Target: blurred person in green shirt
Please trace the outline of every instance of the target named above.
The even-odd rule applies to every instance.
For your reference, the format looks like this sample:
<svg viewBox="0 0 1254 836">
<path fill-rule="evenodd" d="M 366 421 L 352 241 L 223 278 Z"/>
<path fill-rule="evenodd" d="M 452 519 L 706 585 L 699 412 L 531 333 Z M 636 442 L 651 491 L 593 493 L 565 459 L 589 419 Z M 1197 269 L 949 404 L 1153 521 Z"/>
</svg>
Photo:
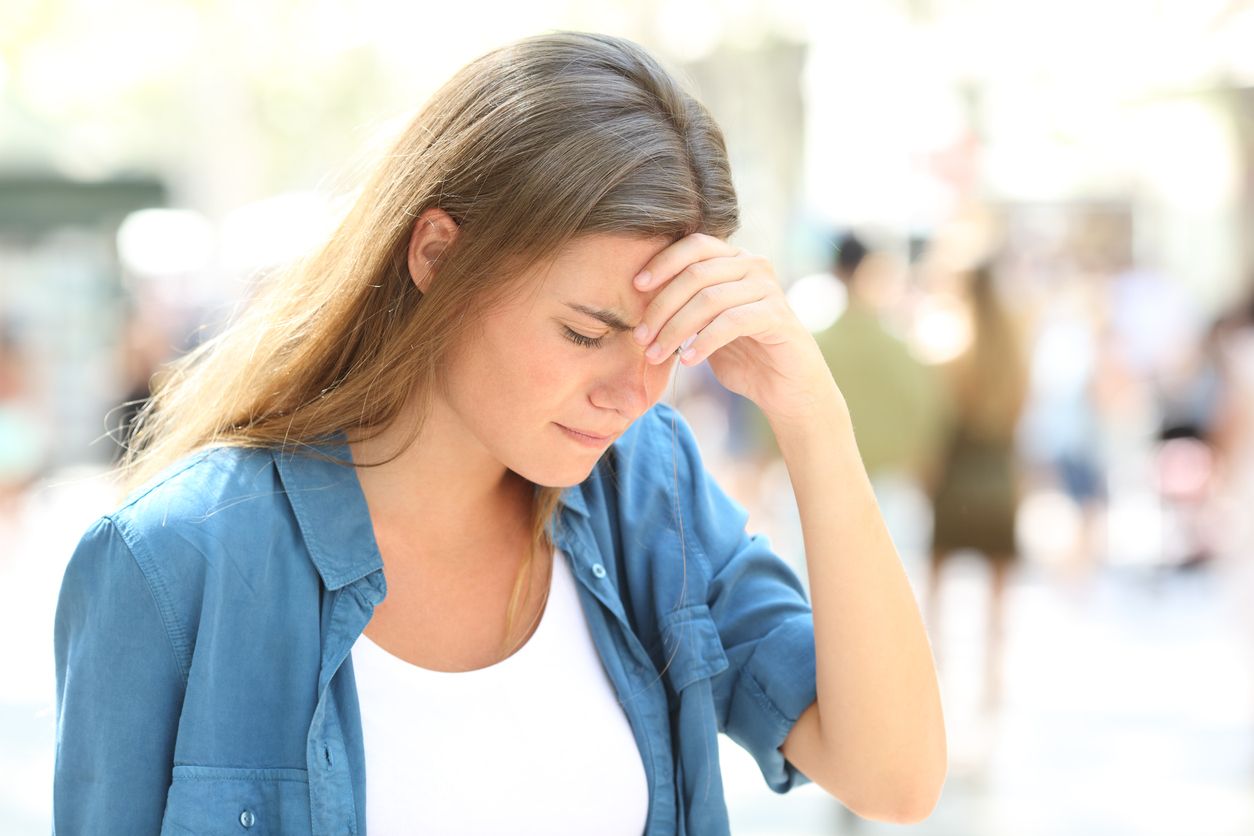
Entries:
<svg viewBox="0 0 1254 836">
<path fill-rule="evenodd" d="M 892 475 L 921 480 L 934 459 L 941 427 L 941 392 L 933 370 L 916 358 L 904 340 L 892 333 L 885 324 L 882 297 L 876 287 L 885 263 L 852 232 L 841 237 L 834 257 L 833 272 L 846 288 L 847 306 L 836 322 L 815 336 L 828 365 L 849 406 L 858 447 L 865 466 L 872 479 Z"/>
</svg>

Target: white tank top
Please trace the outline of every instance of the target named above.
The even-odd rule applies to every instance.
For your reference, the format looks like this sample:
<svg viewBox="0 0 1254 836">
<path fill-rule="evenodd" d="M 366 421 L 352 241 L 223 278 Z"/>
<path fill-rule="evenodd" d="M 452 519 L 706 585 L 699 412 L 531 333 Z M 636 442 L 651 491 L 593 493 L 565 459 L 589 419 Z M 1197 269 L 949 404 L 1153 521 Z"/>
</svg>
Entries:
<svg viewBox="0 0 1254 836">
<path fill-rule="evenodd" d="M 583 614 L 567 557 L 556 549 L 549 597 L 536 628 L 524 645 L 500 663 L 468 672 L 440 672 L 419 667 L 390 654 L 362 633 L 351 652 L 361 712 L 366 770 L 366 831 L 374 836 L 397 834 L 544 834 L 548 836 L 642 834 L 648 814 L 648 788 L 643 763 L 628 721 L 601 662 Z"/>
</svg>

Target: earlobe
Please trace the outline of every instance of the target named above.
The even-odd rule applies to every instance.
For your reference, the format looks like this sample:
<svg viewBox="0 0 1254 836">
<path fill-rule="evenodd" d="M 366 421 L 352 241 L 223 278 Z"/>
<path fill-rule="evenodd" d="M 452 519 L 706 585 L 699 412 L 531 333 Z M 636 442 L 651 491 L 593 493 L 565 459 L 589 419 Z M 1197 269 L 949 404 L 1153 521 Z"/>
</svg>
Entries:
<svg viewBox="0 0 1254 836">
<path fill-rule="evenodd" d="M 431 281 L 436 271 L 435 266 L 444 251 L 454 240 L 459 230 L 457 223 L 443 210 L 436 207 L 430 207 L 422 212 L 414 223 L 408 247 L 408 266 L 410 275 L 416 286 L 424 293 L 428 292 Z"/>
</svg>

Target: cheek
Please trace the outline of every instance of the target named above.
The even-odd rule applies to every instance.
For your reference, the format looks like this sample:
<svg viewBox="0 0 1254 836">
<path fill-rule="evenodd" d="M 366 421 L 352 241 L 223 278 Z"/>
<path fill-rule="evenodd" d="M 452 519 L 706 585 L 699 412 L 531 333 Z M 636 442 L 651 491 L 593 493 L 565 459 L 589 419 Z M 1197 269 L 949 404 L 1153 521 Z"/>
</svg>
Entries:
<svg viewBox="0 0 1254 836">
<path fill-rule="evenodd" d="M 499 383 L 503 390 L 513 392 L 522 402 L 539 403 L 552 400 L 552 396 L 565 392 L 573 383 L 579 367 L 560 346 L 547 345 L 543 340 L 533 340 L 524 346 L 516 343 L 506 347 L 501 357 Z"/>
<path fill-rule="evenodd" d="M 501 387 L 501 392 L 510 391 L 525 384 L 525 380 L 543 361 L 542 355 L 551 350 L 542 341 L 536 327 L 526 318 L 511 309 L 499 313 L 485 320 L 474 334 L 467 339 L 467 351 L 473 353 L 480 376 L 488 387 Z"/>
</svg>

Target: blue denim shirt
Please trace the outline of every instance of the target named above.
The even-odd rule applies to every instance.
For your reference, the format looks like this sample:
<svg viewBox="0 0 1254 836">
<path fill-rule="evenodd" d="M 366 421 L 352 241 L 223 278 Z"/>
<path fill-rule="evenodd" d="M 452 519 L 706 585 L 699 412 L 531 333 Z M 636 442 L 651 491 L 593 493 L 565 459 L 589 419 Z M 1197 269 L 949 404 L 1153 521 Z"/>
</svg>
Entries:
<svg viewBox="0 0 1254 836">
<path fill-rule="evenodd" d="M 55 616 L 56 722 L 53 832 L 128 834 L 364 834 L 368 783 L 350 650 L 388 589 L 365 501 L 354 468 L 290 452 L 218 446 L 193 453 L 163 472 L 88 529 L 66 567 Z M 549 532 L 570 561 L 591 635 L 635 735 L 650 787 L 646 835 L 729 833 L 718 760 L 717 732 L 723 732 L 754 756 L 770 789 L 782 793 L 809 780 L 777 750 L 799 716 L 817 697 L 812 610 L 799 579 L 762 536 L 746 532 L 747 512 L 706 474 L 691 427 L 672 406 L 658 402 L 609 447 L 585 482 L 565 489 Z M 320 446 L 346 464 L 352 459 L 342 432 Z"/>
</svg>

